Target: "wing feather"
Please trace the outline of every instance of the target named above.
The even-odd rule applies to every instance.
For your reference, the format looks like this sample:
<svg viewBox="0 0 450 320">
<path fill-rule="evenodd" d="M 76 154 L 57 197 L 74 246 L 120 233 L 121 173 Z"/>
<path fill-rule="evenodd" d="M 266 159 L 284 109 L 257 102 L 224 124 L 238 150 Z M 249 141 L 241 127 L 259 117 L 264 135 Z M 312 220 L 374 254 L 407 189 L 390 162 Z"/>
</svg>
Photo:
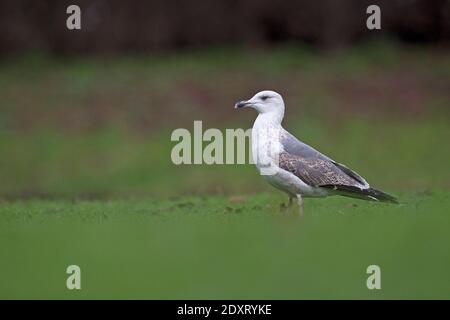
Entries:
<svg viewBox="0 0 450 320">
<path fill-rule="evenodd" d="M 365 187 L 365 186 L 335 165 L 333 161 L 317 158 L 305 158 L 295 155 L 290 154 L 286 152 L 282 152 L 279 157 L 279 162 L 280 168 L 290 172 L 299 178 L 304 182 L 311 186 L 318 187 L 323 186 L 338 185 L 353 186 L 361 189 Z"/>
<path fill-rule="evenodd" d="M 281 142 L 285 152 L 282 156 L 284 159 L 284 164 L 288 170 L 296 175 L 306 183 L 313 186 L 328 185 L 337 185 L 356 186 L 359 188 L 368 188 L 370 187 L 366 180 L 357 173 L 344 165 L 337 162 L 297 139 L 297 138 L 285 130 L 282 131 Z"/>
</svg>

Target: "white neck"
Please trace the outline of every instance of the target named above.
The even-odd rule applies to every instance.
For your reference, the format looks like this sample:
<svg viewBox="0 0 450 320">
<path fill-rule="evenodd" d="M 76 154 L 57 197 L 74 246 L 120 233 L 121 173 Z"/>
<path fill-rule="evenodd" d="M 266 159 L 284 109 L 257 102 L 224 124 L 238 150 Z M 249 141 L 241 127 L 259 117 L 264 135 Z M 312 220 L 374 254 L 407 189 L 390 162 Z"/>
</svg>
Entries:
<svg viewBox="0 0 450 320">
<path fill-rule="evenodd" d="M 281 126 L 281 122 L 283 118 L 283 114 L 272 112 L 266 112 L 264 113 L 260 113 L 256 119 L 252 131 L 252 155 L 256 165 L 259 168 L 264 167 L 268 164 L 278 162 L 277 158 L 278 154 L 283 150 L 280 141 L 280 135 L 283 130 Z"/>
<path fill-rule="evenodd" d="M 259 113 L 256 119 L 255 124 L 258 123 L 264 123 L 264 124 L 269 126 L 276 127 L 281 126 L 282 121 L 284 116 L 284 111 L 283 113 L 279 112 L 266 112 L 264 113 Z"/>
</svg>

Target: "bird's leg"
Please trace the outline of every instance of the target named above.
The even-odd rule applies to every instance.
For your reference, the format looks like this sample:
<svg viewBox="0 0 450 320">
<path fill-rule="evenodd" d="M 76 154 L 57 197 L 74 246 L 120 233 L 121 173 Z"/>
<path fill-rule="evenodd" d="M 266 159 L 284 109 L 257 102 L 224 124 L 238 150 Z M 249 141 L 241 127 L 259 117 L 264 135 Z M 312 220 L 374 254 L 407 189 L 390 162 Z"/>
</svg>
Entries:
<svg viewBox="0 0 450 320">
<path fill-rule="evenodd" d="M 303 199 L 301 195 L 302 194 L 297 194 L 297 202 L 299 209 L 299 216 L 303 216 L 303 211 L 304 213 L 303 206 Z"/>
<path fill-rule="evenodd" d="M 289 195 L 289 199 L 287 207 L 287 210 L 288 214 L 294 216 L 298 214 L 297 209 L 295 205 L 292 204 L 294 204 L 294 200 L 296 196 Z"/>
<path fill-rule="evenodd" d="M 293 203 L 293 197 L 291 196 L 289 196 L 288 205 L 289 208 L 291 208 Z"/>
</svg>

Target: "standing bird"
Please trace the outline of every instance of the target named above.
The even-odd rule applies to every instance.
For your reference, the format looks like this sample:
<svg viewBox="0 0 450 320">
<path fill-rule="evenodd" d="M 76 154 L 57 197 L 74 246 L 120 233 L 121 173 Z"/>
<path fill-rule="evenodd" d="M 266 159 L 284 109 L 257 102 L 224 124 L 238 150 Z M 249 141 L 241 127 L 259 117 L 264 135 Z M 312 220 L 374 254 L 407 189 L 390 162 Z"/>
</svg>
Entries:
<svg viewBox="0 0 450 320">
<path fill-rule="evenodd" d="M 303 213 L 303 197 L 324 197 L 334 195 L 339 195 L 367 200 L 397 203 L 396 198 L 381 191 L 371 188 L 364 178 L 344 165 L 335 161 L 306 144 L 300 141 L 281 126 L 284 115 L 285 108 L 283 99 L 280 94 L 273 91 L 262 91 L 253 96 L 250 100 L 240 101 L 235 104 L 235 109 L 250 107 L 256 110 L 258 114 L 252 129 L 252 156 L 258 170 L 273 186 L 289 194 L 289 207 L 296 198 L 301 216 Z"/>
</svg>

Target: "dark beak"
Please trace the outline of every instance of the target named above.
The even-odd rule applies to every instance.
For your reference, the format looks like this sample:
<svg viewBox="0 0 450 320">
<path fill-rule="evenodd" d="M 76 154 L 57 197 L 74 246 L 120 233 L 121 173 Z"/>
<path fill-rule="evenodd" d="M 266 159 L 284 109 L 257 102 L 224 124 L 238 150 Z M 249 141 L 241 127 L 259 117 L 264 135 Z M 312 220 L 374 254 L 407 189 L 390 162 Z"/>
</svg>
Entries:
<svg viewBox="0 0 450 320">
<path fill-rule="evenodd" d="M 241 108 L 245 107 L 250 104 L 248 101 L 240 101 L 235 104 L 235 109 Z"/>
</svg>

